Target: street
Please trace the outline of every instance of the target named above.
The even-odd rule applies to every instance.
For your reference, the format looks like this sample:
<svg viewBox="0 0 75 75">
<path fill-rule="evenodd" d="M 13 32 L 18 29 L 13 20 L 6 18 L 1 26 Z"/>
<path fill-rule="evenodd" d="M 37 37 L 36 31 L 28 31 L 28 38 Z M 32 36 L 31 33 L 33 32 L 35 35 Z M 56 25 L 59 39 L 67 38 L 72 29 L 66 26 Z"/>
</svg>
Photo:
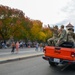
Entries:
<svg viewBox="0 0 75 75">
<path fill-rule="evenodd" d="M 0 75 L 75 75 L 75 71 L 73 70 L 69 67 L 62 71 L 61 72 L 61 67 L 51 67 L 48 63 L 48 62 L 42 59 L 42 56 L 38 56 L 40 57 L 36 57 L 22 60 L 10 62 L 6 63 L 0 64 Z"/>
</svg>

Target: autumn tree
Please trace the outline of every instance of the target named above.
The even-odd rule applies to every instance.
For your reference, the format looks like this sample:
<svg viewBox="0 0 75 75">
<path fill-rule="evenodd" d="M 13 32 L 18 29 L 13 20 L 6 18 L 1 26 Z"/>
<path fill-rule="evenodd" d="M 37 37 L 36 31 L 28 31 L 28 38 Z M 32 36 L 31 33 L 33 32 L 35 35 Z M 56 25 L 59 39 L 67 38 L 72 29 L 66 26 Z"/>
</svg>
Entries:
<svg viewBox="0 0 75 75">
<path fill-rule="evenodd" d="M 9 39 L 11 35 L 15 38 L 15 37 L 19 36 L 17 37 L 24 36 L 22 34 L 24 31 L 25 30 L 22 24 L 25 20 L 24 14 L 21 10 L 15 9 L 11 9 L 11 8 L 7 6 L 2 6 L 1 4 L 0 9 L 0 34 L 2 38 L 6 40 L 7 39 Z M 22 32 L 22 33 L 21 34 L 21 32 Z M 16 34 L 17 33 L 19 34 Z"/>
<path fill-rule="evenodd" d="M 46 36 L 45 41 L 47 41 L 47 39 L 51 38 L 53 36 L 53 32 L 47 27 L 43 27 L 42 30 L 45 34 Z"/>
<path fill-rule="evenodd" d="M 38 20 L 33 20 L 32 23 L 33 21 L 33 26 L 31 30 L 32 38 L 32 40 L 40 40 L 40 37 L 39 37 L 41 34 L 42 26 L 42 22 Z"/>
<path fill-rule="evenodd" d="M 24 23 L 23 24 L 23 25 L 26 30 L 26 34 L 24 35 L 26 35 L 25 39 L 27 40 L 31 40 L 31 30 L 33 26 L 32 20 L 28 17 L 26 15 Z"/>
<path fill-rule="evenodd" d="M 39 33 L 39 37 L 38 35 L 40 42 L 46 42 L 46 34 L 44 32 L 40 31 Z"/>
<path fill-rule="evenodd" d="M 12 37 L 17 40 L 23 39 L 28 40 L 35 41 L 35 40 L 39 41 L 43 41 L 44 42 L 53 35 L 52 34 L 52 33 L 48 27 L 46 28 L 45 26 L 44 29 L 42 25 L 44 24 L 39 20 L 33 20 L 26 16 L 26 18 L 24 13 L 22 13 L 24 12 L 18 9 L 14 9 L 13 7 L 13 9 L 7 6 L 4 6 L 0 5 L 0 39 L 6 40 L 10 38 L 11 37 Z"/>
</svg>

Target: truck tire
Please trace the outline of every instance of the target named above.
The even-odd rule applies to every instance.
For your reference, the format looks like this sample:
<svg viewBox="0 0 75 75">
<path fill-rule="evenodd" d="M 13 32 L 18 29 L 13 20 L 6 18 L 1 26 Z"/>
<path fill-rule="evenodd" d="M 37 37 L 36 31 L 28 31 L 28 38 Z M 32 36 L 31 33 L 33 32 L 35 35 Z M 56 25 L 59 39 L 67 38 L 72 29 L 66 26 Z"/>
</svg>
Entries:
<svg viewBox="0 0 75 75">
<path fill-rule="evenodd" d="M 52 62 L 49 60 L 50 67 L 51 66 L 57 66 L 58 64 L 54 62 Z"/>
</svg>

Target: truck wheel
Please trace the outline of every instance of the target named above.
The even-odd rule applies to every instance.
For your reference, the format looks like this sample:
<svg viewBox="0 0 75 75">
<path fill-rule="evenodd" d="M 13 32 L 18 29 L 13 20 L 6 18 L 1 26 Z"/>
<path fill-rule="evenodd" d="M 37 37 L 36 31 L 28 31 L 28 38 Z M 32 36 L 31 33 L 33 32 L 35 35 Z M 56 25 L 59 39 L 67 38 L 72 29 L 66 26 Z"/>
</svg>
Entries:
<svg viewBox="0 0 75 75">
<path fill-rule="evenodd" d="M 59 64 L 49 61 L 50 66 L 57 66 Z"/>
</svg>

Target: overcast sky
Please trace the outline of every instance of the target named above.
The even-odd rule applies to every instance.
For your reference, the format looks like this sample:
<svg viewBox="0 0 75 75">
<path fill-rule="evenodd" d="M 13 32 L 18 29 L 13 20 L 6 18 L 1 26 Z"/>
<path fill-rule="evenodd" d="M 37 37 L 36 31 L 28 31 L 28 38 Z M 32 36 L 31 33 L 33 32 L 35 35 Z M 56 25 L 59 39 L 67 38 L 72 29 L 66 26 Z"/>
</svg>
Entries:
<svg viewBox="0 0 75 75">
<path fill-rule="evenodd" d="M 40 20 L 42 21 L 44 25 L 50 24 L 51 25 L 57 24 L 58 25 L 64 24 L 65 25 L 69 23 L 69 22 L 74 25 L 75 25 L 75 0 L 0 0 L 0 4 L 6 6 L 4 5 L 11 7 L 11 8 L 15 8 L 16 10 L 16 8 L 22 10 L 25 14 L 25 16 L 27 16 L 31 19 L 37 20 L 35 19 Z"/>
</svg>

